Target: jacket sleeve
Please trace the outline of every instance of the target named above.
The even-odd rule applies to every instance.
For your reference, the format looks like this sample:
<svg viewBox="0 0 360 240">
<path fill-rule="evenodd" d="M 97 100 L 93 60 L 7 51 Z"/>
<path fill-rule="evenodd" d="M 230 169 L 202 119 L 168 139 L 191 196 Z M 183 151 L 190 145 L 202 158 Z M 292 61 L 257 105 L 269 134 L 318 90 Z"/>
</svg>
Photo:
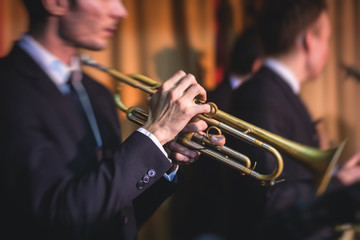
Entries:
<svg viewBox="0 0 360 240">
<path fill-rule="evenodd" d="M 147 137 L 140 133 L 136 132 L 129 136 L 124 143 L 117 145 L 110 156 L 94 162 L 82 172 L 76 172 L 70 167 L 72 163 L 72 153 L 76 154 L 77 147 L 71 135 L 76 133 L 69 133 L 57 116 L 56 110 L 39 94 L 32 94 L 27 86 L 17 89 L 10 86 L 1 90 L 1 124 L 0 129 L 2 140 L 0 149 L 2 158 L 1 167 L 2 189 L 13 204 L 42 223 L 51 227 L 60 226 L 64 228 L 85 231 L 100 222 L 104 223 L 118 216 L 122 209 L 132 205 L 132 201 L 162 177 L 165 172 L 170 168 L 171 164 L 158 147 Z M 143 179 L 150 171 L 154 172 L 145 184 Z M 79 158 L 85 161 L 91 160 Z M 15 94 L 18 89 L 19 93 Z"/>
<path fill-rule="evenodd" d="M 177 190 L 179 185 L 183 183 L 183 173 L 182 168 L 179 168 L 176 176 L 172 182 L 169 181 L 163 177 L 158 180 L 152 187 L 148 189 L 134 200 L 134 207 L 137 226 L 139 228 L 146 222 L 167 198 Z"/>
</svg>

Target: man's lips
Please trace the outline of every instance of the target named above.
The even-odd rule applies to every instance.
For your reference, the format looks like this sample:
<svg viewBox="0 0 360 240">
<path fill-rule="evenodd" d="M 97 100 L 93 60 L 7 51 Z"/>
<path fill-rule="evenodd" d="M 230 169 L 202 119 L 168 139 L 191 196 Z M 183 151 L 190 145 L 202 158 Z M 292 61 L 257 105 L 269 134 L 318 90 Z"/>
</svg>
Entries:
<svg viewBox="0 0 360 240">
<path fill-rule="evenodd" d="M 105 32 L 110 35 L 114 35 L 117 29 L 115 28 L 107 28 L 103 30 L 105 31 Z"/>
</svg>

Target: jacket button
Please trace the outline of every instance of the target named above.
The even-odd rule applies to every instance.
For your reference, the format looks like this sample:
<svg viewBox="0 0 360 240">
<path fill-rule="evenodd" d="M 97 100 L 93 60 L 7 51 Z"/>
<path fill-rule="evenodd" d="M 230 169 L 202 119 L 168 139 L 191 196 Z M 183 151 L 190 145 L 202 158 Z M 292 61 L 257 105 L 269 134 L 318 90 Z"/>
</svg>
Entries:
<svg viewBox="0 0 360 240">
<path fill-rule="evenodd" d="M 147 174 L 151 177 L 154 177 L 156 175 L 156 171 L 154 169 L 150 169 Z"/>
<path fill-rule="evenodd" d="M 148 183 L 150 179 L 149 175 L 144 175 L 142 180 L 143 180 L 144 183 Z"/>
<path fill-rule="evenodd" d="M 143 188 L 145 183 L 143 182 L 145 181 L 139 180 L 137 183 L 137 187 L 138 189 L 142 189 Z"/>
</svg>

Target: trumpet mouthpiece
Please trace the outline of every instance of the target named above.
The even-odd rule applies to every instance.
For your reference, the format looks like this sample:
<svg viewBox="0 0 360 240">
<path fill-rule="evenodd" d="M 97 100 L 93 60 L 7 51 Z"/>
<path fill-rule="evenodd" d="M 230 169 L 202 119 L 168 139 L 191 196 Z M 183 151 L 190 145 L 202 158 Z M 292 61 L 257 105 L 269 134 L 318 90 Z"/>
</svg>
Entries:
<svg viewBox="0 0 360 240">
<path fill-rule="evenodd" d="M 107 69 L 107 68 L 97 63 L 96 60 L 95 60 L 91 58 L 86 54 L 81 54 L 80 56 L 80 60 L 82 64 L 95 67 L 101 70 L 106 71 Z"/>
</svg>

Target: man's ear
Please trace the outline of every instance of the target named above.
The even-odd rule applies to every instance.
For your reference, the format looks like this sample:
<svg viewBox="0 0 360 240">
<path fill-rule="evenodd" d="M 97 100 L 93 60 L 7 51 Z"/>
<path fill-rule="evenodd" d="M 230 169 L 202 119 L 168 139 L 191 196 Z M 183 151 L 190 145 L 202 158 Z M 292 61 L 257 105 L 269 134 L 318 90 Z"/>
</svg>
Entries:
<svg viewBox="0 0 360 240">
<path fill-rule="evenodd" d="M 261 58 L 257 58 L 252 65 L 251 72 L 253 74 L 257 72 L 261 67 L 263 63 L 263 59 Z"/>
<path fill-rule="evenodd" d="M 313 30 L 311 29 L 307 29 L 309 30 L 306 30 L 301 38 L 301 42 L 302 46 L 306 53 L 307 52 L 312 51 L 313 47 L 314 40 L 315 34 Z"/>
<path fill-rule="evenodd" d="M 69 1 L 67 0 L 41 0 L 44 7 L 49 14 L 57 16 L 65 14 L 68 10 L 69 5 Z"/>
</svg>

